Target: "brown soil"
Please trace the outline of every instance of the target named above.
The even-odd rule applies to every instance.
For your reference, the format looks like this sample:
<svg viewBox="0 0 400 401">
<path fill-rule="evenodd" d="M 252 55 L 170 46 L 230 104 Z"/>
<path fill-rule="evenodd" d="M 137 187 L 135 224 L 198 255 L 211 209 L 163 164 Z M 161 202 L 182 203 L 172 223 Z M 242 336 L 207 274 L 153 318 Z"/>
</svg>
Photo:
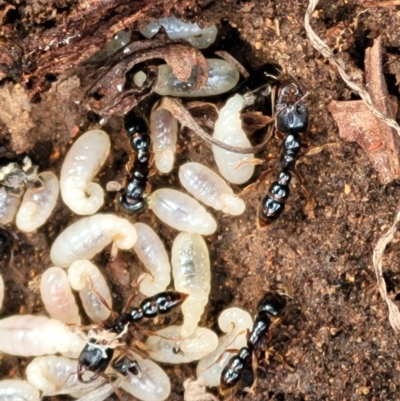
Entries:
<svg viewBox="0 0 400 401">
<path fill-rule="evenodd" d="M 232 1 L 188 0 L 175 3 L 175 13 L 191 20 L 220 23 L 222 27 L 218 47 L 228 51 L 246 66 L 254 68 L 268 61 L 275 61 L 297 78 L 309 93 L 310 124 L 309 139 L 311 147 L 334 144 L 316 155 L 303 159 L 297 167 L 316 203 L 314 219 L 304 210 L 305 200 L 297 182 L 293 182 L 291 196 L 282 217 L 267 230 L 256 229 L 256 214 L 260 200 L 268 186 L 264 184 L 245 197 L 247 209 L 241 217 L 232 217 L 213 212 L 218 220 L 218 232 L 207 238 L 212 264 L 212 286 L 209 303 L 201 323 L 218 331 L 217 319 L 220 312 L 228 306 L 240 306 L 254 314 L 257 303 L 266 289 L 283 289 L 292 296 L 286 318 L 274 332 L 271 342 L 293 368 L 293 372 L 272 357 L 266 371 L 262 371 L 253 395 L 236 394 L 233 398 L 251 400 L 400 400 L 400 361 L 399 341 L 389 324 L 386 307 L 376 290 L 371 258 L 373 248 L 383 231 L 390 226 L 397 209 L 400 190 L 396 182 L 384 186 L 379 184 L 378 175 L 372 168 L 367 155 L 357 145 L 340 141 L 337 128 L 326 107 L 331 100 L 358 99 L 345 85 L 336 71 L 312 47 L 305 34 L 303 21 L 307 1 Z M 317 33 L 333 47 L 337 36 L 346 27 L 351 29 L 340 43 L 347 65 L 363 68 L 364 50 L 382 33 L 389 63 L 384 68 L 390 93 L 399 99 L 397 67 L 400 50 L 400 26 L 399 7 L 368 8 L 357 0 L 321 1 L 311 23 Z M 38 290 L 39 275 L 50 265 L 49 249 L 56 236 L 67 226 L 77 219 L 60 200 L 50 221 L 33 235 L 18 233 L 21 242 L 16 245 L 14 267 L 8 267 L 9 255 L 3 255 L 1 262 L 6 291 L 2 317 L 22 313 L 44 313 Z M 41 93 L 41 101 L 32 105 L 30 120 L 35 126 L 23 140 L 29 142 L 28 153 L 43 171 L 49 169 L 59 174 L 63 158 L 75 132 L 94 125 L 90 118 L 79 120 L 80 127 L 68 123 L 67 118 L 74 120 L 52 93 Z M 116 262 L 109 263 L 107 249 L 94 260 L 102 267 L 114 294 L 116 309 L 120 308 L 130 292 L 129 282 L 135 280 L 142 270 L 134 254 L 121 252 Z M 178 161 L 171 176 L 154 175 L 151 179 L 153 189 L 166 186 L 179 189 L 177 175 L 178 165 L 188 160 L 201 162 L 215 169 L 210 146 L 185 129 L 180 135 Z M 112 140 L 112 153 L 99 179 L 102 185 L 122 175 L 128 149 L 120 118 L 112 118 L 105 127 Z M 183 400 L 183 379 L 194 376 L 196 363 L 183 366 L 166 366 L 174 385 L 170 400 Z M 0 360 L 0 378 L 23 378 L 28 359 L 3 355 Z M 149 210 L 137 218 L 127 217 L 132 221 L 141 220 L 156 229 L 169 250 L 177 232 L 161 224 Z M 386 251 L 384 269 L 399 272 L 400 253 L 397 247 L 400 237 L 396 237 Z M 19 29 L 28 21 L 15 15 L 31 2 L 8 12 L 6 23 Z M 154 16 L 166 15 L 167 5 L 150 8 L 134 23 L 134 27 Z M 11 153 L 14 139 L 7 126 L 1 125 L 4 134 L 0 143 L 4 152 Z M 59 13 L 69 13 L 74 6 L 72 2 L 54 2 L 51 7 Z M 279 154 L 279 139 L 273 139 L 260 157 Z M 41 20 L 25 27 L 28 35 L 47 28 Z M 114 196 L 109 194 L 103 212 L 115 212 Z M 257 167 L 255 178 L 266 168 Z M 51 401 L 68 399 L 53 397 Z M 168 321 L 180 319 L 173 315 Z"/>
</svg>

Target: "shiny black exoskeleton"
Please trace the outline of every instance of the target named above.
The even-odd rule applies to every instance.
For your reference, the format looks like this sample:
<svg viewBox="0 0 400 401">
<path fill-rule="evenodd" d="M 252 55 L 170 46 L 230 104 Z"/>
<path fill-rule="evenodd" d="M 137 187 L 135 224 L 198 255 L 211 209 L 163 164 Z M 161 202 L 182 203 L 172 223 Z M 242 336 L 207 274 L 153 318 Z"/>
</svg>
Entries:
<svg viewBox="0 0 400 401">
<path fill-rule="evenodd" d="M 282 213 L 290 193 L 289 185 L 301 147 L 301 138 L 300 134 L 307 130 L 308 126 L 308 108 L 305 102 L 304 96 L 297 84 L 292 82 L 283 87 L 277 103 L 276 112 L 276 120 L 275 124 L 277 131 L 283 135 L 282 148 L 280 158 L 280 164 L 281 170 L 277 181 L 273 182 L 269 188 L 268 193 L 263 199 L 260 206 L 259 215 L 259 225 L 263 227 L 273 223 Z"/>
<path fill-rule="evenodd" d="M 228 363 L 221 372 L 220 387 L 220 392 L 223 394 L 230 391 L 235 388 L 240 381 L 246 368 L 250 365 L 252 357 L 257 359 L 262 348 L 265 337 L 272 323 L 271 318 L 276 318 L 282 316 L 286 305 L 286 301 L 280 294 L 269 292 L 268 291 L 259 303 L 257 309 L 257 316 L 247 339 L 247 346 L 240 349 L 238 353 L 231 358 Z"/>
<path fill-rule="evenodd" d="M 129 139 L 130 145 L 135 153 L 135 159 L 130 169 L 128 180 L 124 193 L 119 198 L 119 203 L 123 209 L 129 213 L 136 213 L 142 210 L 146 207 L 146 201 L 144 197 L 148 181 L 150 158 L 150 138 L 147 124 L 143 118 L 138 115 L 133 111 L 130 111 L 125 117 L 124 121 L 125 129 Z"/>
<path fill-rule="evenodd" d="M 0 255 L 4 254 L 10 247 L 12 242 L 12 235 L 6 230 L 0 227 Z"/>
<path fill-rule="evenodd" d="M 159 315 L 163 315 L 168 313 L 181 304 L 187 297 L 187 295 L 176 291 L 165 291 L 143 300 L 138 307 L 132 307 L 126 312 L 121 313 L 118 317 L 110 322 L 103 323 L 104 337 L 106 338 L 107 333 L 115 334 L 115 337 L 123 334 L 128 331 L 130 325 L 138 322 L 145 318 L 152 319 Z M 114 355 L 114 349 L 109 347 L 109 343 L 105 340 L 90 340 L 83 349 L 78 359 L 79 362 L 77 370 L 78 378 L 81 382 L 92 382 L 102 375 L 112 360 Z M 119 358 L 112 363 L 117 365 L 116 371 L 123 375 L 127 375 L 129 371 L 132 373 L 138 369 L 136 361 L 132 360 L 127 357 L 127 359 Z M 89 380 L 84 380 L 83 375 L 86 370 L 95 373 Z"/>
</svg>

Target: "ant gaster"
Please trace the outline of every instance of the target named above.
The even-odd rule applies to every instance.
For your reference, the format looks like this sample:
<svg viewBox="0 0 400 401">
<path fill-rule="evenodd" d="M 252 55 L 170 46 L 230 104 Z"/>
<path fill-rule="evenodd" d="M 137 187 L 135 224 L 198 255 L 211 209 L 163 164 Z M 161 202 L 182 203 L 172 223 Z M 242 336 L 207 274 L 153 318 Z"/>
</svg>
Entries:
<svg viewBox="0 0 400 401">
<path fill-rule="evenodd" d="M 224 394 L 234 389 L 238 384 L 242 378 L 244 372 L 249 365 L 252 359 L 257 363 L 259 358 L 259 354 L 263 349 L 264 342 L 266 335 L 272 324 L 271 318 L 278 318 L 282 316 L 286 305 L 286 301 L 282 296 L 277 293 L 267 292 L 258 304 L 256 318 L 253 324 L 252 330 L 248 333 L 247 342 L 247 346 L 240 349 L 237 354 L 232 357 L 224 368 L 221 373 L 220 386 L 220 392 Z"/>
</svg>

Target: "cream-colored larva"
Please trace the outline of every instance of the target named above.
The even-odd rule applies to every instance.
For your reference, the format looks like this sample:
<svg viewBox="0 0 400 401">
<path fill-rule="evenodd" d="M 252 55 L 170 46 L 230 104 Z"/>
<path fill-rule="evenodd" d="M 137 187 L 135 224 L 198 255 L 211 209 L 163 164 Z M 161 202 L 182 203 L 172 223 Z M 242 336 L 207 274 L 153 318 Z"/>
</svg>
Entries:
<svg viewBox="0 0 400 401">
<path fill-rule="evenodd" d="M 28 382 L 32 384 L 35 388 L 43 392 L 43 395 L 58 394 L 68 394 L 74 397 L 79 397 L 100 386 L 105 380 L 101 377 L 90 383 L 83 383 L 78 380 L 77 371 L 78 361 L 61 356 L 49 355 L 34 358 L 29 364 L 26 369 L 26 375 Z M 86 377 L 86 371 L 84 374 L 84 380 L 88 381 L 92 373 Z"/>
<path fill-rule="evenodd" d="M 227 144 L 238 147 L 251 147 L 250 142 L 242 128 L 240 114 L 245 102 L 244 98 L 240 95 L 236 94 L 228 100 L 219 112 L 219 116 L 215 124 L 213 137 Z M 217 166 L 222 176 L 229 182 L 235 184 L 242 184 L 249 180 L 253 174 L 255 168 L 254 164 L 248 162 L 254 159 L 254 154 L 240 154 L 231 152 L 212 144 L 212 148 Z"/>
<path fill-rule="evenodd" d="M 59 320 L 65 323 L 74 324 L 80 324 L 81 320 L 75 298 L 72 293 L 66 272 L 62 269 L 58 267 L 51 267 L 44 272 L 41 278 L 40 289 L 41 297 L 45 307 L 51 318 Z"/>
<path fill-rule="evenodd" d="M 151 112 L 149 127 L 152 145 L 152 149 L 154 154 L 156 168 L 162 173 L 169 173 L 173 167 L 175 157 L 178 128 L 178 124 L 177 119 L 173 117 L 169 111 L 164 109 L 156 109 Z"/>
<path fill-rule="evenodd" d="M 70 266 L 73 261 L 83 259 L 90 259 L 102 250 L 113 241 L 112 255 L 119 249 L 131 249 L 137 240 L 137 234 L 135 229 L 129 221 L 123 218 L 110 214 L 95 214 L 93 216 L 82 218 L 65 229 L 56 239 L 52 246 L 50 253 L 50 257 L 55 266 L 66 267 Z"/>
<path fill-rule="evenodd" d="M 19 206 L 21 202 L 21 197 L 12 193 L 7 191 L 4 187 L 0 187 L 0 224 L 7 224 L 13 221 L 16 214 Z"/>
<path fill-rule="evenodd" d="M 100 185 L 92 181 L 107 159 L 110 149 L 110 141 L 108 136 L 103 130 L 92 130 L 85 133 L 77 139 L 70 149 L 66 156 L 61 170 L 60 183 L 61 195 L 64 202 L 73 212 L 79 215 L 91 215 L 100 209 L 104 202 L 104 192 Z"/>
<path fill-rule="evenodd" d="M 233 191 L 220 176 L 207 167 L 199 163 L 191 162 L 182 165 L 179 170 L 179 175 L 180 181 L 183 186 L 190 194 L 208 206 L 210 206 L 217 210 L 221 210 L 225 213 L 233 215 L 239 215 L 243 213 L 245 209 L 245 202 L 234 194 Z"/>
<path fill-rule="evenodd" d="M 2 380 L 0 383 L 0 401 L 37 401 L 41 398 L 38 390 L 26 381 L 22 380 Z"/>
<path fill-rule="evenodd" d="M 85 342 L 65 324 L 57 320 L 48 318 L 44 316 L 22 315 L 16 315 L 0 320 L 0 351 L 11 355 L 22 356 L 39 356 L 47 354 L 70 352 L 76 353 L 84 348 Z"/>
<path fill-rule="evenodd" d="M 162 401 L 168 398 L 171 390 L 171 386 L 169 378 L 162 368 L 150 359 L 144 359 L 138 355 L 131 351 L 129 352 L 136 360 L 140 368 L 140 374 L 138 375 L 129 374 L 127 378 L 122 379 L 121 386 L 124 390 L 140 400 L 145 401 Z"/>
<path fill-rule="evenodd" d="M 253 323 L 251 316 L 247 311 L 235 307 L 224 310 L 219 317 L 218 322 L 221 330 L 227 333 L 219 338 L 218 347 L 211 353 L 200 360 L 197 366 L 197 379 L 203 378 L 206 385 L 212 387 L 219 386 L 220 382 L 220 376 L 223 369 L 234 354 L 225 351 L 228 349 L 239 349 L 247 344 L 246 335 L 247 337 L 247 330 L 251 330 Z"/>
<path fill-rule="evenodd" d="M 139 276 L 138 281 L 140 284 L 140 292 L 147 296 L 152 296 L 165 290 L 171 282 L 171 267 L 168 255 L 164 245 L 155 231 L 147 225 L 142 223 L 136 223 L 134 226 L 137 232 L 138 239 L 133 248 L 133 249 L 138 257 L 150 273 L 144 273 Z"/>
<path fill-rule="evenodd" d="M 217 224 L 214 218 L 197 201 L 188 195 L 176 190 L 165 188 L 157 190 L 150 195 L 149 200 L 149 206 L 160 220 L 177 230 L 192 233 L 197 233 L 203 235 L 209 235 L 216 232 Z"/>
<path fill-rule="evenodd" d="M 191 335 L 195 330 L 207 304 L 211 285 L 210 260 L 207 246 L 203 238 L 198 234 L 180 233 L 175 239 L 172 248 L 171 262 L 175 287 L 176 290 L 189 295 L 182 305 L 182 311 L 184 318 L 184 322 L 181 331 L 181 336 L 185 338 Z"/>
<path fill-rule="evenodd" d="M 212 330 L 198 326 L 189 337 L 181 338 L 180 334 L 182 330 L 182 326 L 173 326 L 175 325 L 156 331 L 157 335 L 151 336 L 147 339 L 146 344 L 148 348 L 149 356 L 155 361 L 174 364 L 187 363 L 198 360 L 212 352 L 218 346 L 218 337 Z"/>
<path fill-rule="evenodd" d="M 87 260 L 77 260 L 72 263 L 68 270 L 68 278 L 72 288 L 79 292 L 83 307 L 88 316 L 95 322 L 100 322 L 106 320 L 109 316 L 111 312 L 104 304 L 100 296 L 104 299 L 109 307 L 112 308 L 112 297 L 107 283 L 100 271 L 94 264 Z"/>
<path fill-rule="evenodd" d="M 187 378 L 183 383 L 184 391 L 185 389 L 184 396 L 184 401 L 220 401 L 217 397 L 210 393 L 206 393 L 206 387 L 204 379 L 200 377 L 197 381 L 191 378 Z"/>
<path fill-rule="evenodd" d="M 43 184 L 42 188 L 36 189 L 28 187 L 25 193 L 20 207 L 16 216 L 16 224 L 19 229 L 24 232 L 32 232 L 44 224 L 50 216 L 56 204 L 59 193 L 59 183 L 56 175 L 50 171 L 49 171 L 38 174 Z"/>
<path fill-rule="evenodd" d="M 4 281 L 2 276 L 0 274 L 0 310 L 2 309 L 4 297 L 4 291 L 5 293 L 4 286 Z"/>
</svg>

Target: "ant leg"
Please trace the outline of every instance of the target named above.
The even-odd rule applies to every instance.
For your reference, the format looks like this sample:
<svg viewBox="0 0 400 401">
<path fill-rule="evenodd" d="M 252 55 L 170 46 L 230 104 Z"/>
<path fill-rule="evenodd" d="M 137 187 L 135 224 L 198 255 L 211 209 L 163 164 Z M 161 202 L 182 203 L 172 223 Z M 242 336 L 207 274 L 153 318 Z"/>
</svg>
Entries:
<svg viewBox="0 0 400 401">
<path fill-rule="evenodd" d="M 272 355 L 281 362 L 284 367 L 293 372 L 294 370 L 295 372 L 295 368 L 290 365 L 287 361 L 285 357 L 280 353 L 276 351 L 273 347 L 270 347 L 265 353 L 265 360 L 267 364 L 269 355 Z"/>
<path fill-rule="evenodd" d="M 90 276 L 88 278 L 87 276 L 87 281 L 88 281 L 91 292 L 93 293 L 110 312 L 114 312 L 113 311 L 111 307 L 101 294 L 97 291 Z"/>
<path fill-rule="evenodd" d="M 235 167 L 235 169 L 237 169 L 241 167 L 243 165 L 249 165 L 247 164 L 254 165 L 261 165 L 265 163 L 265 160 L 256 158 L 252 158 L 254 159 L 248 160 L 244 159 L 237 163 L 237 164 Z"/>
<path fill-rule="evenodd" d="M 274 167 L 273 169 L 269 169 L 263 172 L 260 176 L 254 183 L 250 184 L 244 188 L 242 192 L 237 195 L 237 196 L 241 197 L 241 196 L 245 195 L 250 192 L 257 189 L 258 187 L 266 178 L 271 172 L 275 171 Z M 272 158 L 271 156 L 271 158 L 267 158 L 266 161 L 270 161 L 274 159 L 279 159 L 276 157 Z"/>
<path fill-rule="evenodd" d="M 306 204 L 304 208 L 306 214 L 309 218 L 313 218 L 315 217 L 314 213 L 314 209 L 316 205 L 316 203 L 304 184 L 304 180 L 302 178 L 297 172 L 293 170 L 292 172 L 298 181 L 303 192 L 306 198 Z"/>
</svg>

